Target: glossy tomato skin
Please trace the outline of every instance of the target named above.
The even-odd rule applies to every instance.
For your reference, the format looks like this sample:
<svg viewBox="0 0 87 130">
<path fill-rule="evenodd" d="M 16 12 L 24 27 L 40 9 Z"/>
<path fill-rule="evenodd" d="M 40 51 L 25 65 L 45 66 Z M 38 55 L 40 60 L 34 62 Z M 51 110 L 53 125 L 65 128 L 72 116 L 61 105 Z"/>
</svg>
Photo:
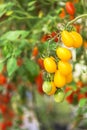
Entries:
<svg viewBox="0 0 87 130">
<path fill-rule="evenodd" d="M 44 67 L 46 71 L 50 73 L 54 73 L 56 71 L 57 67 L 56 63 L 54 59 L 50 57 L 48 57 L 44 59 Z"/>
<path fill-rule="evenodd" d="M 66 2 L 66 3 L 65 7 L 68 14 L 73 15 L 75 14 L 75 8 L 73 3 L 71 2 Z"/>
<path fill-rule="evenodd" d="M 56 54 L 60 60 L 61 59 L 63 61 L 68 61 L 72 58 L 72 54 L 71 51 L 66 48 L 62 47 L 58 47 L 56 50 Z"/>
<path fill-rule="evenodd" d="M 61 39 L 64 45 L 68 47 L 73 47 L 74 42 L 73 38 L 67 30 L 63 30 L 61 34 Z"/>
<path fill-rule="evenodd" d="M 72 36 L 74 43 L 73 41 L 73 46 L 74 48 L 78 48 L 82 46 L 83 42 L 83 39 L 81 35 L 75 31 L 71 31 L 69 34 Z"/>
<path fill-rule="evenodd" d="M 56 87 L 60 88 L 64 87 L 66 83 L 66 80 L 65 76 L 60 73 L 58 69 L 55 73 L 54 78 L 54 83 Z"/>
</svg>

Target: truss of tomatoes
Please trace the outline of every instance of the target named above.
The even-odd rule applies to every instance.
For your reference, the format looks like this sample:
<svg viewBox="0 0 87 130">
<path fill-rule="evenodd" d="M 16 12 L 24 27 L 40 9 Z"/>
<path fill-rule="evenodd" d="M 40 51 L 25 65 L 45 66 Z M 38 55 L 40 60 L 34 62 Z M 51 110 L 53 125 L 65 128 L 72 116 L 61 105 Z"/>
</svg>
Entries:
<svg viewBox="0 0 87 130">
<path fill-rule="evenodd" d="M 0 87 L 1 89 L 2 87 L 2 91 L 0 88 L 0 115 L 2 116 L 2 121 L 0 123 L 0 130 L 7 130 L 5 129 L 9 128 L 13 126 L 13 121 L 14 115 L 15 115 L 13 110 L 12 109 L 10 105 L 11 97 L 13 89 L 13 85 L 9 83 L 7 83 L 7 78 L 4 74 L 0 73 Z"/>
<path fill-rule="evenodd" d="M 45 41 L 48 42 L 47 50 L 47 54 L 43 57 L 44 69 L 45 75 L 45 79 L 42 87 L 44 92 L 48 95 L 53 95 L 56 102 L 62 102 L 64 100 L 65 94 L 64 90 L 66 85 L 72 82 L 73 78 L 72 72 L 73 68 L 71 63 L 72 59 L 72 53 L 71 48 L 78 48 L 82 46 L 83 42 L 82 36 L 77 32 L 72 30 L 70 31 L 69 31 L 65 29 L 63 31 L 57 32 L 52 32 L 52 33 L 48 35 L 44 35 L 41 40 L 43 44 Z M 50 40 L 54 41 L 57 45 L 55 49 L 53 54 L 49 47 L 49 44 L 52 44 L 52 41 L 51 43 L 49 42 Z"/>
</svg>

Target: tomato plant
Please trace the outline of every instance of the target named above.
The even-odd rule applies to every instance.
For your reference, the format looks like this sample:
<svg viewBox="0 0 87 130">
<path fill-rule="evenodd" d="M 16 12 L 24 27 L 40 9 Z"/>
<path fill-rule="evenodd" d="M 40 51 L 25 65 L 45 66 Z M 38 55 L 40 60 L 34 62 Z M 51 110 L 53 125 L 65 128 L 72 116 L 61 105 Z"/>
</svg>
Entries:
<svg viewBox="0 0 87 130">
<path fill-rule="evenodd" d="M 14 129 L 14 118 L 18 119 L 18 118 L 22 120 L 21 116 L 23 115 L 22 109 L 22 105 L 26 106 L 28 98 L 34 102 L 35 102 L 35 91 L 39 92 L 39 94 L 44 94 L 49 96 L 47 97 L 53 96 L 55 101 L 62 102 L 65 98 L 71 105 L 77 105 L 84 106 L 86 102 L 87 93 L 85 88 L 87 81 L 87 76 L 85 76 L 83 72 L 86 74 L 87 58 L 87 21 L 86 19 L 87 15 L 87 11 L 86 13 L 87 7 L 85 1 L 74 0 L 70 1 L 66 0 L 67 1 L 55 1 L 57 0 L 52 1 L 46 0 L 47 1 L 34 0 L 26 1 L 16 0 L 12 1 L 6 0 L 1 0 L 0 3 L 0 114 L 4 117 L 3 122 L 0 123 L 0 129 L 4 130 L 5 129 L 11 127 Z M 67 92 L 66 94 L 67 84 L 72 84 L 73 81 L 76 82 L 77 87 L 73 87 L 72 91 L 66 98 Z M 79 69 L 79 76 L 74 77 L 76 71 L 78 70 L 76 66 L 79 64 L 85 67 Z M 81 80 L 84 85 L 77 81 Z"/>
</svg>

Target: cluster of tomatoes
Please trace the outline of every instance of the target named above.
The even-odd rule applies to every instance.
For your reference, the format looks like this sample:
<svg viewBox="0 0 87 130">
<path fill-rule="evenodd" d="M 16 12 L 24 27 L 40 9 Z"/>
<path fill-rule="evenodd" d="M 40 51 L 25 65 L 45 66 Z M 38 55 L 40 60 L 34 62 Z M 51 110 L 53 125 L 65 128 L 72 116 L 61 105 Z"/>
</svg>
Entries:
<svg viewBox="0 0 87 130">
<path fill-rule="evenodd" d="M 70 93 L 67 97 L 66 95 L 66 100 L 69 104 L 76 105 L 78 104 L 81 99 L 87 98 L 87 89 L 86 91 L 87 84 L 85 84 L 81 81 L 77 81 L 79 82 L 76 82 L 72 85 L 70 85 L 66 86 L 65 92 L 66 94 L 70 92 Z"/>
<path fill-rule="evenodd" d="M 61 36 L 60 41 L 59 40 L 57 41 L 62 43 L 60 44 L 62 45 L 58 45 L 56 48 L 55 52 L 55 56 L 53 55 L 49 55 L 44 58 L 44 65 L 45 73 L 47 74 L 47 78 L 44 82 L 42 88 L 43 86 L 43 91 L 48 95 L 54 95 L 54 98 L 56 102 L 60 102 L 64 100 L 65 94 L 64 89 L 66 84 L 70 83 L 72 80 L 72 64 L 69 62 L 71 62 L 72 54 L 71 50 L 69 49 L 73 48 L 77 48 L 81 47 L 81 46 L 83 42 L 82 36 L 77 32 L 75 31 L 70 31 L 70 32 L 66 30 L 61 31 L 59 36 L 60 38 Z M 55 38 L 53 39 L 55 39 L 57 35 L 53 37 Z"/>
<path fill-rule="evenodd" d="M 80 1 L 78 0 L 71 0 L 73 1 L 68 1 L 66 2 L 64 8 L 63 6 L 59 15 L 60 18 L 64 19 L 67 13 L 68 15 L 70 20 L 74 19 L 76 12 L 77 11 L 75 5 Z"/>
<path fill-rule="evenodd" d="M 14 113 L 10 105 L 11 95 L 12 97 L 12 91 L 14 88 L 12 84 L 8 83 L 7 84 L 7 79 L 5 75 L 1 73 L 0 74 L 0 89 L 1 87 L 0 94 L 0 114 L 2 118 L 2 119 L 0 123 L 0 130 L 7 130 L 7 128 L 9 128 L 13 126 L 13 124 L 12 120 L 14 117 Z"/>
</svg>

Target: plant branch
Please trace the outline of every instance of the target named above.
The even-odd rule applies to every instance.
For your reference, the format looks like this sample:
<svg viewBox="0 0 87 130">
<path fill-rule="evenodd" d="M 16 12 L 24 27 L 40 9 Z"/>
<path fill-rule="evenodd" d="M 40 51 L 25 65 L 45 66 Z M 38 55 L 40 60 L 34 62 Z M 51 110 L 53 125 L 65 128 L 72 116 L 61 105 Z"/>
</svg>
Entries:
<svg viewBox="0 0 87 130">
<path fill-rule="evenodd" d="M 87 17 L 87 14 L 84 14 L 79 16 L 67 23 L 66 27 L 73 23 L 79 19 L 83 17 Z"/>
<path fill-rule="evenodd" d="M 7 57 L 1 60 L 0 59 L 0 63 L 4 63 L 8 58 L 10 58 L 11 55 L 8 55 Z"/>
</svg>

